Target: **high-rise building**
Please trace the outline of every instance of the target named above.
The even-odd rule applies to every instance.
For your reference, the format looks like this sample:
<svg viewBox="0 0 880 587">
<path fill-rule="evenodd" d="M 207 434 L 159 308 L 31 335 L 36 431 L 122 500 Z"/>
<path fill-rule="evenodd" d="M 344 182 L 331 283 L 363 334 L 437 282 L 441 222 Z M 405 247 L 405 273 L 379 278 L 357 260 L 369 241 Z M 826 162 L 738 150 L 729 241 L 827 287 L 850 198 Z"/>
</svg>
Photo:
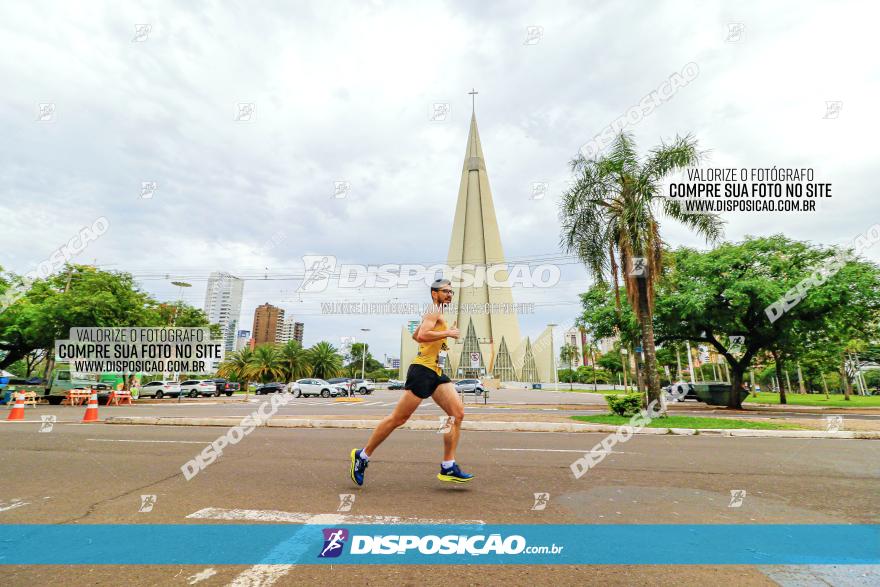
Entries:
<svg viewBox="0 0 880 587">
<path fill-rule="evenodd" d="M 236 330 L 239 324 L 243 292 L 244 281 L 228 273 L 222 272 L 213 272 L 209 277 L 206 291 L 204 309 L 210 323 L 219 324 L 223 338 L 223 356 L 235 350 Z M 219 366 L 220 359 L 214 361 L 214 367 Z"/>
<path fill-rule="evenodd" d="M 246 330 L 239 330 L 236 335 L 235 348 L 234 350 L 238 351 L 248 346 L 251 336 L 251 332 Z"/>
<path fill-rule="evenodd" d="M 277 342 L 285 343 L 291 340 L 295 340 L 302 344 L 304 324 L 301 322 L 297 322 L 292 319 L 285 319 L 282 326 L 281 333 Z"/>
<path fill-rule="evenodd" d="M 267 343 L 275 343 L 280 341 L 284 324 L 284 309 L 265 303 L 256 308 L 254 315 L 254 319 L 252 331 L 255 345 Z"/>
<path fill-rule="evenodd" d="M 582 333 L 580 329 L 575 327 L 564 332 L 563 339 L 563 344 L 571 346 L 575 349 L 575 354 L 570 364 L 563 364 L 560 359 L 558 364 L 560 369 L 576 369 L 584 364 L 584 349 Z"/>
</svg>

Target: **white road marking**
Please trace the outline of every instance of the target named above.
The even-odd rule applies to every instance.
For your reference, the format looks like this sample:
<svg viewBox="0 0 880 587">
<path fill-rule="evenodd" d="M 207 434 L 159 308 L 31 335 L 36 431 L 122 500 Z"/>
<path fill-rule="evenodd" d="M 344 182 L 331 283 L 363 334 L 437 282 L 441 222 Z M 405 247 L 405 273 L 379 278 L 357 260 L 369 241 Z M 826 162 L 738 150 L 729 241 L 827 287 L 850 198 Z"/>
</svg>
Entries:
<svg viewBox="0 0 880 587">
<path fill-rule="evenodd" d="M 199 582 L 207 579 L 218 573 L 213 567 L 204 570 L 198 573 L 192 575 L 188 577 L 188 584 L 192 585 Z"/>
<path fill-rule="evenodd" d="M 292 569 L 294 565 L 254 565 L 237 576 L 229 585 L 229 587 L 269 587 L 285 575 Z"/>
<path fill-rule="evenodd" d="M 0 512 L 11 510 L 16 508 L 24 506 L 29 505 L 29 502 L 24 502 L 19 499 L 12 499 L 9 504 L 4 504 L 0 501 Z"/>
<path fill-rule="evenodd" d="M 596 452 L 594 453 L 605 454 L 606 451 L 581 450 L 569 449 L 550 449 L 528 448 L 495 448 L 492 450 L 505 451 L 520 451 L 543 452 L 553 452 L 576 453 L 583 454 Z M 637 454 L 619 451 L 609 451 L 615 454 Z"/>
<path fill-rule="evenodd" d="M 404 518 L 396 516 L 366 515 L 357 515 L 333 513 L 325 514 L 317 514 L 298 512 L 288 512 L 272 510 L 259 510 L 212 508 L 205 508 L 187 516 L 187 518 L 202 519 L 277 522 L 300 524 L 323 524 L 327 525 L 340 524 L 459 524 L 484 525 L 482 520 L 467 520 Z"/>
<path fill-rule="evenodd" d="M 88 438 L 87 441 L 112 442 L 119 442 L 142 443 L 176 443 L 199 444 L 204 444 L 210 441 L 194 441 L 172 440 L 145 440 L 123 439 L 106 439 Z"/>
<path fill-rule="evenodd" d="M 237 520 L 333 525 L 348 524 L 467 524 L 484 525 L 482 520 L 457 521 L 453 520 L 436 520 L 413 518 L 401 518 L 396 516 L 346 515 L 334 513 L 326 514 L 315 514 L 266 510 L 252 510 L 212 508 L 205 508 L 187 516 L 187 518 Z M 289 572 L 296 565 L 284 564 L 257 564 L 242 572 L 230 583 L 228 587 L 269 587 Z M 285 557 L 302 554 L 304 544 L 297 540 L 297 532 L 290 539 L 278 545 L 267 555 L 268 559 Z"/>
</svg>

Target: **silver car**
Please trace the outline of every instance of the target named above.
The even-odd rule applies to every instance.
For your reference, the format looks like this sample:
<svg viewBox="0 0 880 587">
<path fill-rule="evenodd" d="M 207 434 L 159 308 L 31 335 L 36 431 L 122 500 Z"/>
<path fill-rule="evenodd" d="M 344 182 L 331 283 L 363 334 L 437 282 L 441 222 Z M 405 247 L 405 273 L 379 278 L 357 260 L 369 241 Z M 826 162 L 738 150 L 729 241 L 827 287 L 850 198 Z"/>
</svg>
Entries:
<svg viewBox="0 0 880 587">
<path fill-rule="evenodd" d="M 478 397 L 484 393 L 484 388 L 480 380 L 474 379 L 464 379 L 456 382 L 455 387 L 456 391 L 460 393 L 475 393 Z"/>
<path fill-rule="evenodd" d="M 180 385 L 180 393 L 188 396 L 194 398 L 202 395 L 207 396 L 219 396 L 216 383 L 212 380 L 185 380 Z"/>
<path fill-rule="evenodd" d="M 342 396 L 348 395 L 348 391 L 344 386 L 332 384 L 322 379 L 305 378 L 296 381 L 293 387 L 295 391 L 295 397 L 320 396 L 324 398 Z"/>
<path fill-rule="evenodd" d="M 357 392 L 363 395 L 367 395 L 372 393 L 375 389 L 375 384 L 371 380 L 357 379 L 353 379 L 349 385 L 353 392 Z"/>
<path fill-rule="evenodd" d="M 157 399 L 160 399 L 165 396 L 176 397 L 180 395 L 181 391 L 179 383 L 172 381 L 165 381 L 161 380 L 147 383 L 142 386 L 139 391 L 139 397 L 145 397 L 150 396 Z"/>
</svg>

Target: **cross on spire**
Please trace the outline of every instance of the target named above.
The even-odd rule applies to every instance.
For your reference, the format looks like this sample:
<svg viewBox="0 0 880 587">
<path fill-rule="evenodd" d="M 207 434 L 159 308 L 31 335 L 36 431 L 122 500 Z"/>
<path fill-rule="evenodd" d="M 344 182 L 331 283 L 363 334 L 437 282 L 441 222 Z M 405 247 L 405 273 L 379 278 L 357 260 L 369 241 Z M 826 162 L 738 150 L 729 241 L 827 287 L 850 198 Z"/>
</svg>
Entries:
<svg viewBox="0 0 880 587">
<path fill-rule="evenodd" d="M 468 94 L 472 96 L 472 112 L 476 111 L 475 110 L 475 97 L 479 92 L 472 88 L 472 89 Z"/>
</svg>

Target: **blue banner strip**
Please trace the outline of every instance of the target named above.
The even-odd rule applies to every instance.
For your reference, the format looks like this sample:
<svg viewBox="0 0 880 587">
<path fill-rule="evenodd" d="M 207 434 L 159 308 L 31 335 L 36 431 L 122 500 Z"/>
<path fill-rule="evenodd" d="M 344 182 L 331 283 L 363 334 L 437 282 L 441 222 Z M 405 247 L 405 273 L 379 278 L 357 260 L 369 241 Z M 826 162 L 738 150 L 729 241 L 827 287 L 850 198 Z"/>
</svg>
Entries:
<svg viewBox="0 0 880 587">
<path fill-rule="evenodd" d="M 880 564 L 880 525 L 417 525 L 344 525 L 338 526 L 277 524 L 89 525 L 32 525 L 0 525 L 0 564 L 123 564 L 127 565 L 146 564 L 486 564 L 763 564 Z"/>
</svg>

